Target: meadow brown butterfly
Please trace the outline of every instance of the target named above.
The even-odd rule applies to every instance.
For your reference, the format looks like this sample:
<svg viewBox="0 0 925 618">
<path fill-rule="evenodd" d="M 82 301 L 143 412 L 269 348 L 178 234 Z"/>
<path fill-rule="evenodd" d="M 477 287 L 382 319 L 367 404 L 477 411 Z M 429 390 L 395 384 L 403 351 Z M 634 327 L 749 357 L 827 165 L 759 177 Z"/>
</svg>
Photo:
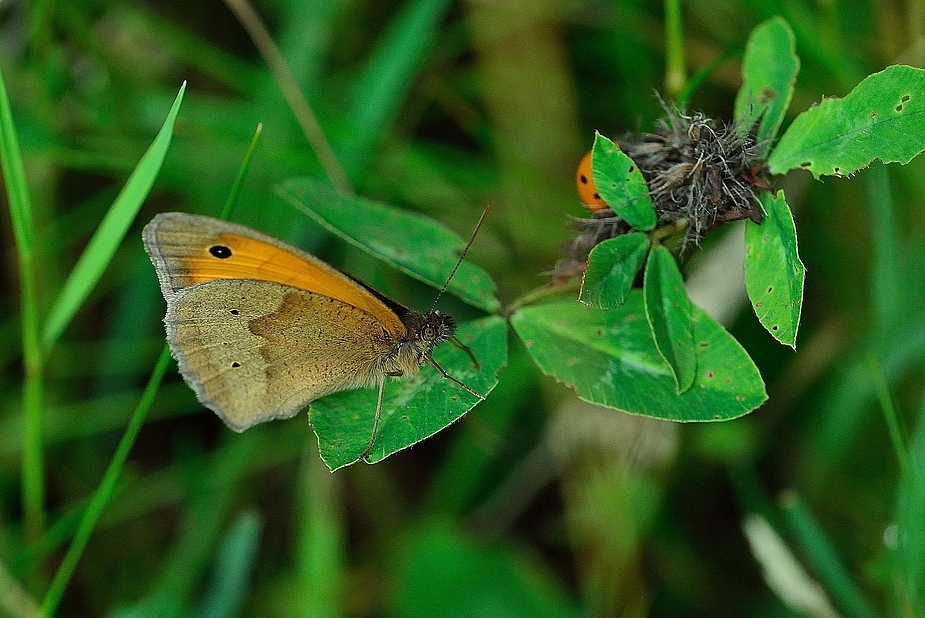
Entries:
<svg viewBox="0 0 925 618">
<path fill-rule="evenodd" d="M 379 385 L 379 394 L 373 430 L 364 458 L 375 440 L 381 409 L 383 386 L 386 376 L 414 375 L 427 362 L 481 400 L 485 398 L 449 375 L 430 356 L 436 346 L 452 338 L 457 326 L 452 317 L 435 310 L 424 313 L 409 309 L 306 252 L 244 226 L 204 216 L 181 213 L 161 213 L 145 226 L 142 237 L 167 303 L 165 322 L 168 343 L 181 373 L 202 404 L 211 409 L 232 429 L 239 432 L 267 420 L 290 418 L 314 400 L 339 391 Z"/>
</svg>

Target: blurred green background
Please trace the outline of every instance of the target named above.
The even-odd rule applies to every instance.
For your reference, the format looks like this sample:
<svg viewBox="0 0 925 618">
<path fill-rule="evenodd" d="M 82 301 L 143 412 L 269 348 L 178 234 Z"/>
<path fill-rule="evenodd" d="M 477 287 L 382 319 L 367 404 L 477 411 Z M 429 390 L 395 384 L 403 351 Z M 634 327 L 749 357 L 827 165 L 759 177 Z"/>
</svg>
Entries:
<svg viewBox="0 0 925 618">
<path fill-rule="evenodd" d="M 925 351 L 923 161 L 903 167 L 876 165 L 852 178 L 817 182 L 801 171 L 778 181 L 793 208 L 808 280 L 797 353 L 774 342 L 747 307 L 741 281 L 741 227 L 715 233 L 691 265 L 690 293 L 722 320 L 755 359 L 768 385 L 769 403 L 745 418 L 724 424 L 675 426 L 581 404 L 571 391 L 538 373 L 514 337 L 508 366 L 490 398 L 449 429 L 374 466 L 356 465 L 332 475 L 323 467 L 305 415 L 234 434 L 200 406 L 172 368 L 61 603 L 60 616 L 659 616 L 924 615 L 925 547 L 907 523 L 925 521 L 925 430 L 921 421 Z M 652 128 L 661 111 L 654 92 L 689 93 L 689 108 L 729 120 L 739 82 L 739 60 L 750 29 L 777 14 L 793 27 L 802 64 L 789 119 L 825 96 L 843 96 L 866 75 L 896 62 L 924 66 L 922 2 L 687 1 L 675 23 L 662 3 L 642 1 L 273 0 L 256 5 L 357 193 L 425 213 L 466 237 L 486 204 L 493 210 L 469 258 L 493 274 L 506 303 L 547 281 L 571 216 L 583 214 L 574 189 L 574 168 L 598 131 L 611 136 Z M 218 215 L 258 122 L 265 127 L 234 219 L 296 243 L 418 309 L 428 309 L 435 294 L 334 239 L 273 194 L 274 184 L 290 176 L 324 174 L 270 70 L 229 6 L 220 2 L 45 1 L 0 3 L 0 61 L 23 154 L 36 223 L 38 300 L 43 315 L 129 173 L 157 132 L 183 80 L 189 83 L 164 167 L 140 217 L 92 296 L 49 356 L 45 370 L 46 526 L 36 539 L 25 533 L 22 506 L 22 369 L 17 261 L 7 207 L 2 209 L 0 321 L 0 612 L 25 617 L 40 603 L 163 346 L 163 301 L 140 241 L 140 228 L 157 212 L 171 209 Z M 770 590 L 756 557 L 774 541 L 743 524 L 752 513 L 771 523 L 825 601 L 800 611 L 792 583 Z M 463 321 L 479 313 L 446 296 L 441 307 Z M 765 563 L 802 580 L 779 554 Z M 674 49 L 687 66 L 667 68 L 666 48 Z"/>
</svg>

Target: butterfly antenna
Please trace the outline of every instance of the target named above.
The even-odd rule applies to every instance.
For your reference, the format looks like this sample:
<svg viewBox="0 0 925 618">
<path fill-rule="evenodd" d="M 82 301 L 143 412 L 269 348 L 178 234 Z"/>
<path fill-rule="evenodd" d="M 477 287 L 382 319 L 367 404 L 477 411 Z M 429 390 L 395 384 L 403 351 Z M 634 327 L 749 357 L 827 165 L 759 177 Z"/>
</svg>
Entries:
<svg viewBox="0 0 925 618">
<path fill-rule="evenodd" d="M 468 241 L 457 262 L 440 291 L 436 297 L 430 311 L 434 310 L 439 299 L 446 290 L 449 284 L 455 275 L 463 261 L 467 255 L 481 226 L 489 213 L 490 207 L 486 205 Z"/>
</svg>

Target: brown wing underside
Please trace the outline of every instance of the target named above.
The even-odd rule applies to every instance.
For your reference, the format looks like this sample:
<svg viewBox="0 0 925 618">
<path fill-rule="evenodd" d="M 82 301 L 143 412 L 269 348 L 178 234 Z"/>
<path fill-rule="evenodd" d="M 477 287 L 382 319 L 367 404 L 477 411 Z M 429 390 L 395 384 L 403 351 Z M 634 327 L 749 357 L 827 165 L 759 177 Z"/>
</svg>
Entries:
<svg viewBox="0 0 925 618">
<path fill-rule="evenodd" d="M 296 288 L 263 281 L 225 280 L 206 283 L 182 290 L 168 303 L 167 324 L 169 342 L 183 375 L 203 404 L 212 409 L 233 429 L 240 431 L 263 421 L 293 416 L 311 401 L 333 392 L 377 383 L 383 377 L 377 361 L 390 351 L 393 341 L 380 323 L 368 313 L 335 299 Z"/>
</svg>

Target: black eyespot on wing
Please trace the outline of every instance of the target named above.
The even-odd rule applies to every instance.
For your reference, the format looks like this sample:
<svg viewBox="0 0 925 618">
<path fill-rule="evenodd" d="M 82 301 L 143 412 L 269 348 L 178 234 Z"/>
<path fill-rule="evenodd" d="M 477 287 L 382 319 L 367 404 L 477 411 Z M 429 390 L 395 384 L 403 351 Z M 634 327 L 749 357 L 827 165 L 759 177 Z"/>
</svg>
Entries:
<svg viewBox="0 0 925 618">
<path fill-rule="evenodd" d="M 230 248 L 226 246 L 222 245 L 214 245 L 209 248 L 209 253 L 213 256 L 219 259 L 226 259 L 231 257 L 232 253 Z"/>
</svg>

